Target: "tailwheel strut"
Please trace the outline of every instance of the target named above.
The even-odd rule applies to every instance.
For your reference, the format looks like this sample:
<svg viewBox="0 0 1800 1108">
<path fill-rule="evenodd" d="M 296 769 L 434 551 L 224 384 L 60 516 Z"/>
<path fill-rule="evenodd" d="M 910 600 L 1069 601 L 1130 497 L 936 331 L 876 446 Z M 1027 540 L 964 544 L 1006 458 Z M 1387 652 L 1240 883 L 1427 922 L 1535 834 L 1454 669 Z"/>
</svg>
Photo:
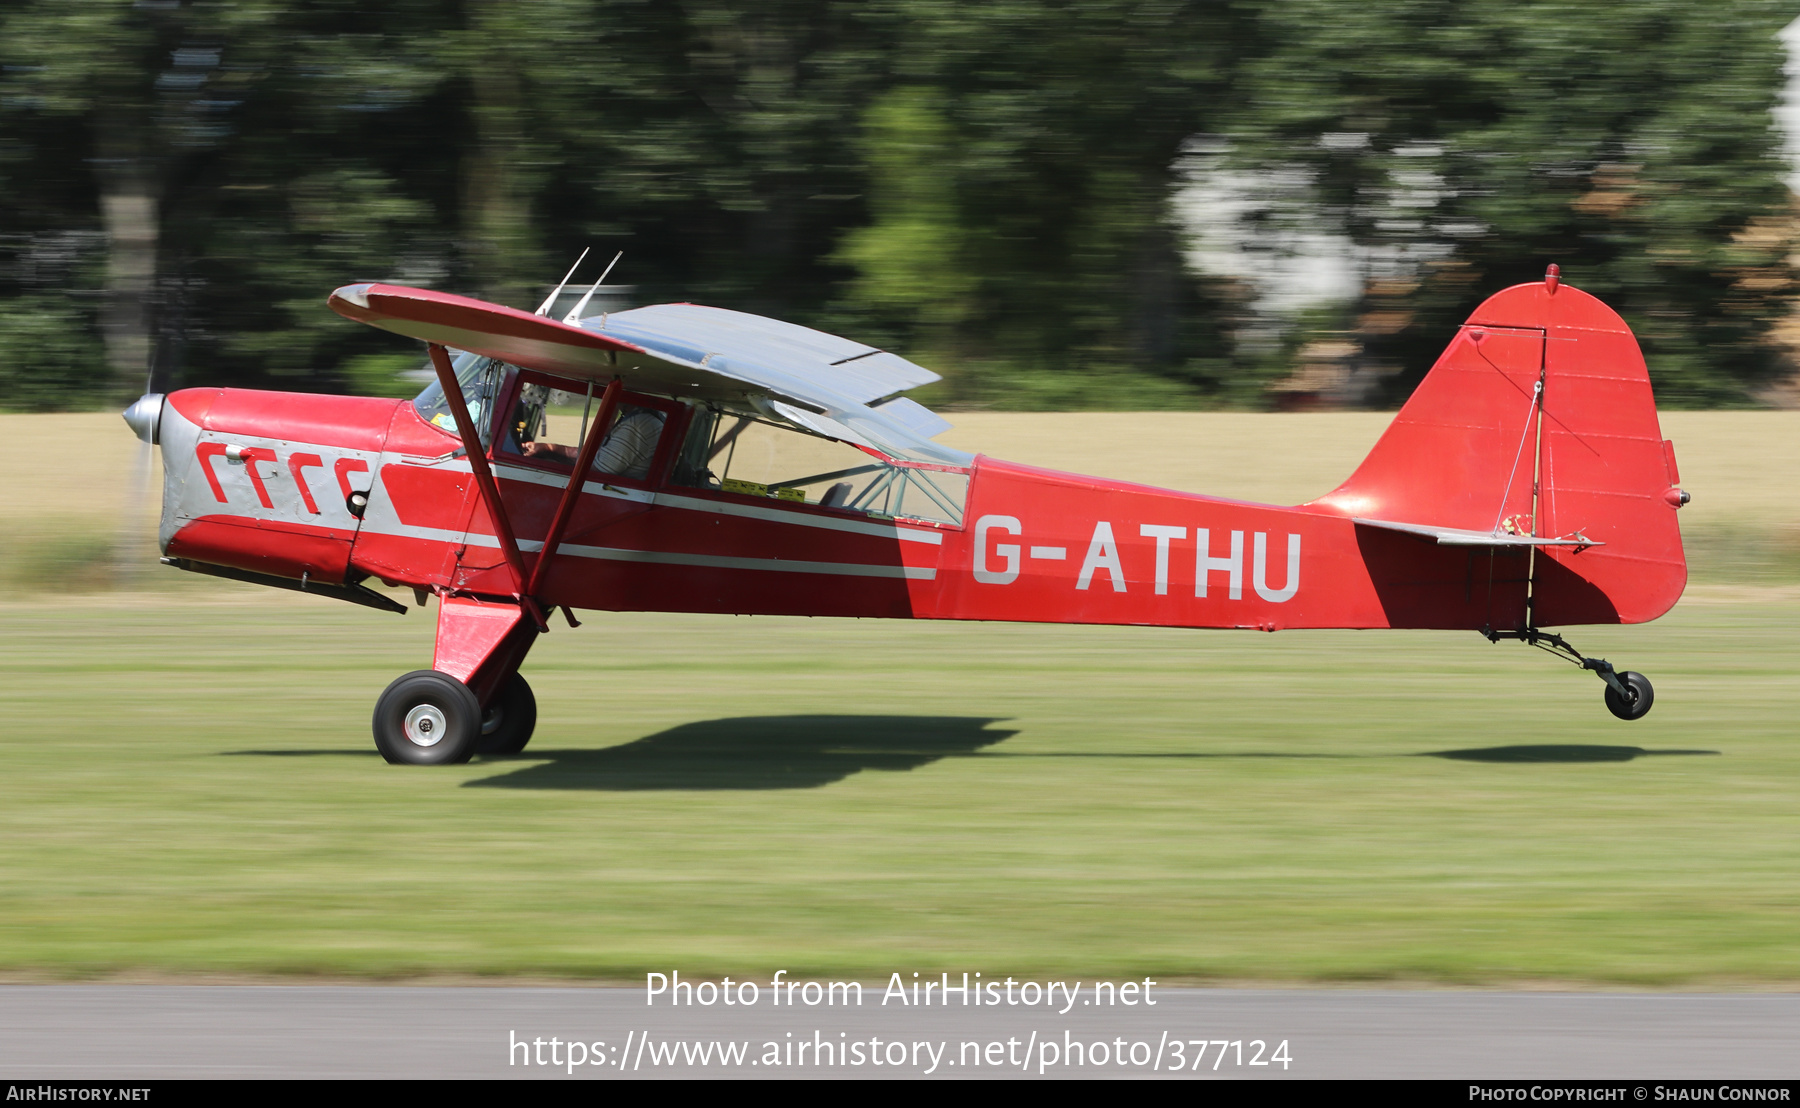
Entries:
<svg viewBox="0 0 1800 1108">
<path fill-rule="evenodd" d="M 1610 712 L 1618 718 L 1629 721 L 1640 719 L 1650 711 L 1654 700 L 1654 690 L 1649 680 L 1639 673 L 1617 669 L 1605 659 L 1584 656 L 1561 636 L 1534 628 L 1515 630 L 1496 630 L 1484 627 L 1480 633 L 1492 643 L 1505 639 L 1521 641 L 1597 674 L 1605 684 L 1604 701 Z"/>
</svg>

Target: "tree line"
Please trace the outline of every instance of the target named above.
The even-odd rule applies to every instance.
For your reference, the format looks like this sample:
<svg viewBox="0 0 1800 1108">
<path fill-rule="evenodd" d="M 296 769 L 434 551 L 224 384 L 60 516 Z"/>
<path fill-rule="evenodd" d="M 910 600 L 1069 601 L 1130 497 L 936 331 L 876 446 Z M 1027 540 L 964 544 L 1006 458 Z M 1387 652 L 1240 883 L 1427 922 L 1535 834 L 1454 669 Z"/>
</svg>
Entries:
<svg viewBox="0 0 1800 1108">
<path fill-rule="evenodd" d="M 111 402 L 144 390 L 213 383 L 309 390 L 405 391 L 417 355 L 323 307 L 329 289 L 363 279 L 438 287 L 532 308 L 584 247 L 627 255 L 616 275 L 644 301 L 693 300 L 777 316 L 888 346 L 946 374 L 927 402 L 1003 407 L 1266 405 L 1318 337 L 1331 335 L 1366 404 L 1402 400 L 1468 310 L 1491 291 L 1560 263 L 1566 279 L 1613 302 L 1640 335 L 1663 403 L 1740 404 L 1790 367 L 1768 337 L 1793 297 L 1795 221 L 1772 110 L 1784 85 L 1778 31 L 1796 13 L 1775 0 L 1699 6 L 1677 0 L 1392 0 L 1362 7 L 1317 0 L 737 0 L 15 0 L 0 10 L 0 408 L 41 410 Z M 1271 308 L 1267 274 L 1312 268 L 1305 244 L 1327 244 L 1349 281 L 1337 294 Z M 1237 204 L 1192 201 L 1235 187 Z M 1208 265 L 1223 242 L 1241 264 Z"/>
</svg>

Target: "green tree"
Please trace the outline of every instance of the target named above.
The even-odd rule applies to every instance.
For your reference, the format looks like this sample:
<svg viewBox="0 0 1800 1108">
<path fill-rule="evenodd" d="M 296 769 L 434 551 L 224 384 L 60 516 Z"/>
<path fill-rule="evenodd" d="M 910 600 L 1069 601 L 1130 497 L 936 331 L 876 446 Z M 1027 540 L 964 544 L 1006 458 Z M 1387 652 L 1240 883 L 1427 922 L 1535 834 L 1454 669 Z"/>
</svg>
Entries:
<svg viewBox="0 0 1800 1108">
<path fill-rule="evenodd" d="M 1255 26 L 1233 5 L 1171 0 L 1112 0 L 1043 4 L 1018 0 L 975 6 L 920 0 L 892 5 L 905 29 L 895 63 L 897 87 L 868 109 L 861 147 L 869 175 L 871 223 L 848 234 L 837 255 L 859 271 L 846 308 L 882 317 L 904 340 L 947 351 L 952 399 L 1015 404 L 1180 402 L 1225 389 L 1231 368 L 1211 290 L 1185 272 L 1170 219 L 1171 168 L 1183 138 L 1208 127 L 1245 51 L 1254 48 Z"/>
<path fill-rule="evenodd" d="M 637 284 L 646 297 L 699 300 L 821 325 L 833 322 L 826 306 L 847 272 L 830 255 L 844 229 L 860 219 L 867 175 L 855 151 L 862 109 L 889 84 L 896 37 L 891 13 L 843 0 L 783 0 L 753 5 L 707 0 L 653 6 L 622 0 L 597 0 L 570 14 L 554 53 L 534 53 L 530 81 L 541 141 L 552 155 L 540 198 L 545 238 L 570 259 L 586 244 L 628 254 L 615 280 Z"/>
<path fill-rule="evenodd" d="M 1619 306 L 1643 337 L 1664 400 L 1738 403 L 1776 368 L 1763 335 L 1792 292 L 1787 196 L 1767 111 L 1783 79 L 1773 31 L 1791 14 L 1769 0 L 1707 10 L 1659 0 L 1582 7 L 1559 0 L 1405 0 L 1361 10 L 1315 0 L 1001 0 L 976 6 L 941 0 L 686 0 L 679 4 L 624 0 L 164 0 L 73 5 L 20 0 L 0 13 L 0 318 L 15 358 L 0 405 L 55 406 L 137 391 L 152 364 L 158 386 L 215 382 L 305 389 L 404 388 L 393 343 L 322 308 L 327 290 L 355 280 L 389 280 L 469 292 L 527 308 L 584 246 L 628 253 L 617 276 L 647 299 L 697 299 L 848 332 L 920 357 L 949 375 L 937 399 L 1017 406 L 1255 402 L 1301 328 L 1259 350 L 1235 341 L 1249 300 L 1242 290 L 1189 272 L 1169 202 L 1193 137 L 1217 135 L 1238 167 L 1303 180 L 1308 210 L 1353 240 L 1371 275 L 1353 309 L 1367 364 L 1395 366 L 1386 399 L 1402 396 L 1473 302 L 1502 283 L 1537 277 L 1546 261 Z"/>
<path fill-rule="evenodd" d="M 1782 86 L 1784 57 L 1774 33 L 1793 17 L 1792 5 L 1756 0 L 1720 7 L 1656 0 L 1596 5 L 1553 0 L 1404 0 L 1362 9 L 1313 0 L 1292 0 L 1261 11 L 1271 50 L 1247 70 L 1229 128 L 1240 162 L 1264 173 L 1299 168 L 1313 181 L 1316 206 L 1360 246 L 1370 270 L 1359 311 L 1367 358 L 1404 370 L 1389 378 L 1388 400 L 1403 398 L 1471 307 L 1499 286 L 1540 277 L 1548 263 L 1619 309 L 1644 344 L 1660 399 L 1679 404 L 1737 403 L 1778 368 L 1765 334 L 1792 296 L 1784 168 L 1770 112 Z"/>
<path fill-rule="evenodd" d="M 868 204 L 872 222 L 846 234 L 837 256 L 859 273 L 848 293 L 858 303 L 911 320 L 927 347 L 953 352 L 956 331 L 973 317 L 979 281 L 972 268 L 980 249 L 981 228 L 969 226 L 959 203 L 958 180 L 945 163 L 955 164 L 960 143 L 948 119 L 943 94 L 926 86 L 896 88 L 872 105 L 866 114 L 861 153 L 871 181 Z"/>
<path fill-rule="evenodd" d="M 160 209 L 170 172 L 183 92 L 182 57 L 173 52 L 181 40 L 181 14 L 163 5 L 102 4 L 78 6 L 32 4 L 13 8 L 0 25 L 0 61 L 8 74 L 6 110 L 33 116 L 21 130 L 45 146 L 62 145 L 60 131 L 73 123 L 83 132 L 85 158 L 46 158 L 66 185 L 81 163 L 91 167 L 92 178 L 75 191 L 97 209 L 83 224 L 97 225 L 105 243 L 104 294 L 97 311 L 115 391 L 129 395 L 141 388 L 150 364 L 150 311 L 159 245 Z M 78 313 L 67 310 L 45 313 L 37 301 L 15 302 L 8 310 L 71 323 Z M 33 177 L 35 157 L 11 158 L 7 184 Z M 60 208 L 54 190 L 28 188 L 36 207 Z"/>
<path fill-rule="evenodd" d="M 429 56 L 408 45 L 432 25 L 433 3 L 389 5 L 375 17 L 351 2 L 170 2 L 73 6 L 38 2 L 15 6 L 0 21 L 0 57 L 7 63 L 0 101 L 6 183 L 26 186 L 0 201 L 12 256 L 10 313 L 59 297 L 65 322 L 97 314 L 115 395 L 136 395 L 156 362 L 159 388 L 170 384 L 179 364 L 181 381 L 335 386 L 333 345 L 349 349 L 367 340 L 318 310 L 325 290 L 358 276 L 387 276 L 409 259 L 426 272 L 443 270 L 442 260 L 430 258 L 432 204 L 405 188 L 430 177 L 430 138 L 447 133 L 425 101 L 440 82 Z M 93 259 L 48 274 L 31 259 L 68 234 L 87 235 Z M 89 309 L 88 282 L 100 284 L 97 313 Z"/>
</svg>

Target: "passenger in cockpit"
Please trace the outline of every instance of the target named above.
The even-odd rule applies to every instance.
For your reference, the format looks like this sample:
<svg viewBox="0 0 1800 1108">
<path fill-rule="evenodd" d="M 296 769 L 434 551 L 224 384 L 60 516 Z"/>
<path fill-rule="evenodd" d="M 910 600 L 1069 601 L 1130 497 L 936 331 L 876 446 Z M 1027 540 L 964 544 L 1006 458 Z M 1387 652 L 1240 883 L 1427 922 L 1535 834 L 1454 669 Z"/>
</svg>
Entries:
<svg viewBox="0 0 1800 1108">
<path fill-rule="evenodd" d="M 624 404 L 621 416 L 607 433 L 599 448 L 592 468 L 598 472 L 638 479 L 647 479 L 665 420 L 664 412 Z"/>
</svg>

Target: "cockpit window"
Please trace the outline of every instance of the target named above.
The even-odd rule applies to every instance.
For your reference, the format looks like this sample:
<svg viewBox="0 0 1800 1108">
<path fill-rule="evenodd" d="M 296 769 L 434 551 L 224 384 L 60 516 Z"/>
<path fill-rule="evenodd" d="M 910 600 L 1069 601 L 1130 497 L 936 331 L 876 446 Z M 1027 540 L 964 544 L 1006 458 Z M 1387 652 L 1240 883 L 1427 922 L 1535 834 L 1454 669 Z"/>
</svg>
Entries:
<svg viewBox="0 0 1800 1108">
<path fill-rule="evenodd" d="M 512 412 L 503 424 L 499 449 L 504 452 L 532 457 L 552 458 L 572 462 L 575 457 L 575 448 L 558 444 L 548 435 L 548 412 L 552 391 L 540 384 L 522 384 L 515 399 Z"/>
<path fill-rule="evenodd" d="M 875 452 L 755 415 L 704 407 L 697 410 L 671 478 L 675 484 L 863 512 L 875 516 L 915 518 L 961 524 L 969 477 L 967 471 L 888 458 Z"/>
<path fill-rule="evenodd" d="M 594 433 L 587 425 L 595 407 L 595 397 L 555 390 L 542 384 L 526 382 L 520 386 L 512 411 L 503 425 L 498 451 L 544 462 L 567 472 L 576 460 L 583 435 Z M 591 473 L 642 480 L 648 479 L 666 417 L 662 411 L 628 402 L 620 402 L 597 449 Z"/>
<path fill-rule="evenodd" d="M 453 352 L 452 365 L 471 416 L 485 445 L 489 439 L 489 416 L 503 377 L 504 366 L 496 360 L 466 352 Z M 422 419 L 453 434 L 458 433 L 454 417 L 438 381 L 434 379 L 413 401 L 415 409 Z"/>
</svg>

